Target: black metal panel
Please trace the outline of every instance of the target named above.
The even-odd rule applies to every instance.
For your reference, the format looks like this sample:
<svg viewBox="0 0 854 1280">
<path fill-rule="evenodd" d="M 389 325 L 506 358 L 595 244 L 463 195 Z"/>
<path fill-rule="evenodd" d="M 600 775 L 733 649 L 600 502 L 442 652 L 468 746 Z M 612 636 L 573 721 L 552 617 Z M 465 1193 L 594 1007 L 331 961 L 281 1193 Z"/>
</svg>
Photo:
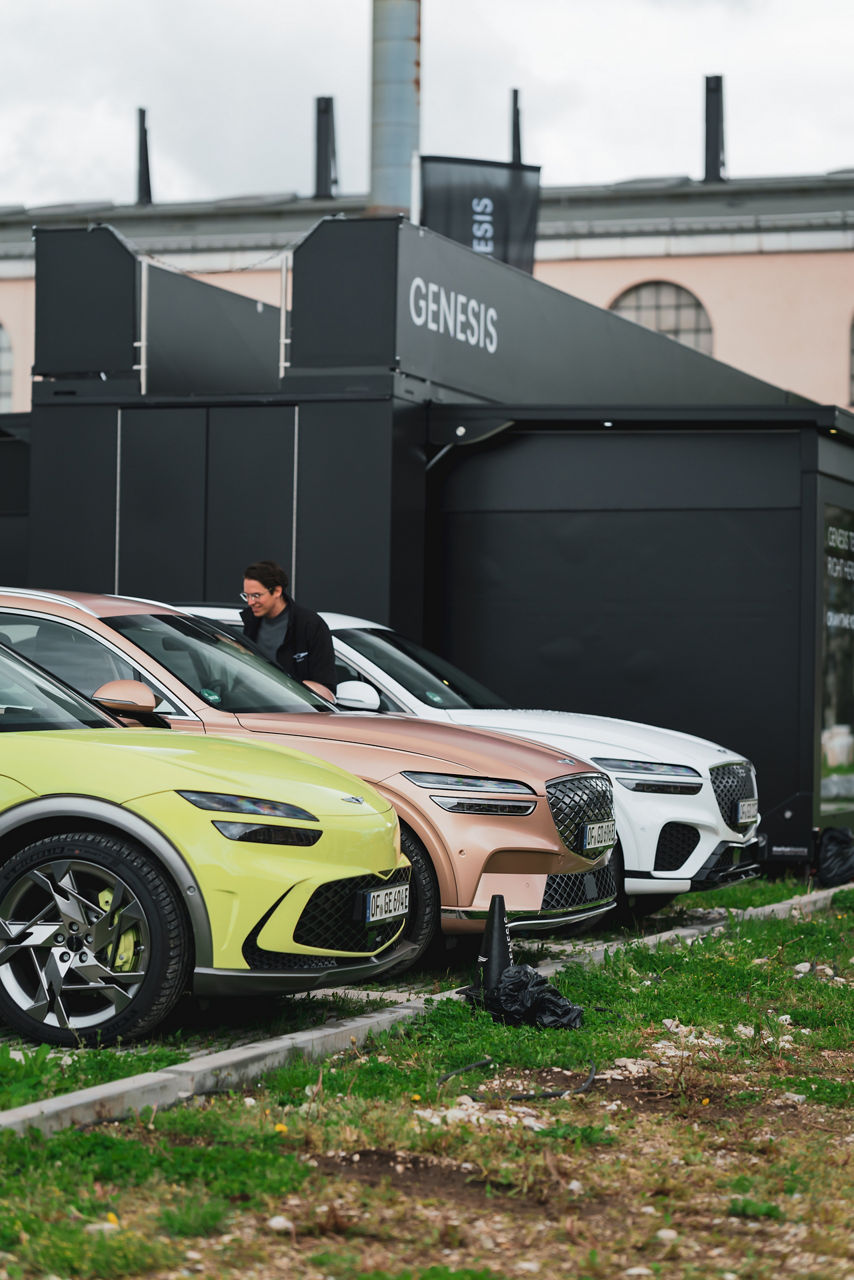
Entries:
<svg viewBox="0 0 854 1280">
<path fill-rule="evenodd" d="M 323 220 L 295 250 L 293 272 L 293 327 L 290 360 L 295 370 L 375 367 L 389 369 L 395 365 L 395 287 L 400 219 L 342 220 Z M 359 384 L 354 371 L 353 382 Z"/>
<path fill-rule="evenodd" d="M 206 414 L 204 408 L 180 409 L 125 410 L 122 415 L 121 428 L 120 532 L 118 592 L 164 600 L 197 600 L 203 598 L 205 575 L 205 537 Z"/>
<path fill-rule="evenodd" d="M 116 549 L 116 459 L 118 411 L 114 406 L 80 408 L 68 405 L 61 408 L 35 407 L 32 415 L 30 455 L 30 524 L 28 584 L 35 587 L 77 589 L 108 592 L 115 590 Z"/>
<path fill-rule="evenodd" d="M 288 405 L 270 407 L 212 408 L 209 413 L 208 444 L 207 547 L 204 599 L 238 602 L 245 566 L 259 559 L 277 559 L 290 573 L 292 545 L 294 430 L 295 408 Z"/>
<path fill-rule="evenodd" d="M 406 373 L 492 401 L 545 404 L 677 405 L 781 405 L 790 402 L 788 393 L 612 313 L 575 298 L 500 263 L 496 263 L 427 230 L 402 223 L 397 278 L 397 353 L 400 368 Z"/>
<path fill-rule="evenodd" d="M 0 441 L 10 438 L 26 442 L 29 442 L 31 417 L 31 412 L 20 412 L 18 413 L 3 413 L 0 417 Z"/>
<path fill-rule="evenodd" d="M 297 600 L 313 608 L 325 608 L 388 622 L 391 606 L 390 552 L 392 543 L 392 406 L 388 403 L 318 404 L 300 406 L 299 423 L 297 509 L 298 533 L 294 587 Z"/>
<path fill-rule="evenodd" d="M 23 586 L 27 584 L 27 573 L 29 522 L 27 516 L 0 515 L 0 582 L 7 586 Z"/>
<path fill-rule="evenodd" d="M 134 254 L 116 233 L 104 225 L 85 230 L 36 228 L 36 329 L 34 373 L 49 376 L 86 375 L 125 379 L 134 378 L 133 367 L 137 362 L 137 263 Z"/>
<path fill-rule="evenodd" d="M 790 508 L 800 506 L 800 434 L 798 430 L 728 432 L 724 426 L 717 430 L 690 429 L 682 434 L 676 429 L 627 432 L 604 428 L 596 431 L 550 429 L 518 423 L 516 428 L 480 445 L 458 448 L 445 466 L 443 505 L 452 509 L 522 511 L 529 509 L 653 510 L 657 508 L 725 506 L 729 508 L 780 507 Z"/>
<path fill-rule="evenodd" d="M 638 451 L 614 452 L 609 465 L 586 475 L 586 493 L 572 483 L 584 439 L 568 434 L 514 440 L 510 448 L 493 450 L 486 466 L 473 454 L 458 458 L 442 521 L 443 555 L 433 571 L 442 583 L 441 632 L 434 638 L 449 656 L 519 706 L 539 706 L 627 718 L 699 734 L 747 755 L 757 764 L 763 809 L 799 788 L 800 712 L 800 513 L 797 486 L 789 507 L 785 475 L 773 478 L 775 437 L 767 439 L 772 500 L 767 505 L 758 470 L 754 504 L 729 505 L 713 475 L 706 497 L 673 482 L 669 510 L 658 485 L 651 484 L 651 509 L 610 509 L 606 500 L 612 486 L 624 494 L 629 469 L 641 491 L 651 473 L 638 467 Z M 670 442 L 674 473 L 687 479 L 702 461 L 706 442 L 683 436 Z M 740 437 L 719 436 L 716 443 L 737 476 Z M 568 479 L 563 499 L 552 477 L 556 469 Z"/>
<path fill-rule="evenodd" d="M 164 269 L 147 267 L 146 365 L 148 394 L 219 394 L 263 392 L 278 389 L 280 309 Z"/>
<path fill-rule="evenodd" d="M 23 440 L 9 436 L 4 438 L 0 436 L 0 516 L 26 516 L 29 508 L 29 444 Z"/>
</svg>

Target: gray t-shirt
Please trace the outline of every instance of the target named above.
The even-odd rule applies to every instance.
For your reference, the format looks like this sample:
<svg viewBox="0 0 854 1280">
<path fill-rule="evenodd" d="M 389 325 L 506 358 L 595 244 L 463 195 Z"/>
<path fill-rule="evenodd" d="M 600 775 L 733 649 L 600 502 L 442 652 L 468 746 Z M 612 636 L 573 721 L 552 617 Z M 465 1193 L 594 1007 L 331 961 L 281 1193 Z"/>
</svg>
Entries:
<svg viewBox="0 0 854 1280">
<path fill-rule="evenodd" d="M 269 661 L 275 663 L 277 653 L 285 638 L 290 620 L 289 612 L 286 607 L 280 614 L 271 619 L 264 617 L 260 620 L 260 626 L 255 643 L 265 658 Z"/>
</svg>

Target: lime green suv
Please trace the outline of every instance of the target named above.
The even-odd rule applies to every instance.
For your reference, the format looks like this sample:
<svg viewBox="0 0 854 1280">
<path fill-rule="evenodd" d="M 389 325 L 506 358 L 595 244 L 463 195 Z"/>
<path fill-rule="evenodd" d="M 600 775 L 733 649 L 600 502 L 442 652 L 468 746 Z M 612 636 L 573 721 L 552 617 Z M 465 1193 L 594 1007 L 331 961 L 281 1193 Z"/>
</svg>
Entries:
<svg viewBox="0 0 854 1280">
<path fill-rule="evenodd" d="M 404 960 L 412 947 L 399 941 L 408 906 L 410 865 L 402 854 L 395 810 L 374 789 L 342 770 L 285 747 L 187 735 L 156 728 L 125 728 L 85 699 L 0 646 L 0 1018 L 31 1039 L 62 1045 L 102 1044 L 143 1035 L 162 1019 L 185 990 L 210 995 L 249 992 L 294 992 L 370 979 Z"/>
</svg>

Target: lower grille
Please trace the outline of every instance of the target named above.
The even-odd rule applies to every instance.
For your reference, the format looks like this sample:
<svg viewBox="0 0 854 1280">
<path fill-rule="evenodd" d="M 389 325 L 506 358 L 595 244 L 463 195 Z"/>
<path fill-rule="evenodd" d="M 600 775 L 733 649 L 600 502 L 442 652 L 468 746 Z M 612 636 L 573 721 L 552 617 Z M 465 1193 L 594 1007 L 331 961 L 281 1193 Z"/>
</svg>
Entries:
<svg viewBox="0 0 854 1280">
<path fill-rule="evenodd" d="M 548 802 L 556 828 L 564 845 L 573 852 L 594 859 L 600 855 L 601 850 L 585 851 L 583 847 L 583 832 L 586 824 L 610 821 L 614 819 L 612 783 L 605 774 L 578 774 L 547 782 L 546 789 Z"/>
<path fill-rule="evenodd" d="M 333 946 L 338 950 L 366 954 L 371 954 L 394 938 L 401 926 L 401 918 L 397 917 L 368 926 L 357 912 L 361 893 L 408 883 L 410 878 L 410 867 L 401 867 L 388 878 L 369 875 L 323 884 L 315 890 L 302 912 L 294 933 L 294 941 L 301 945 L 321 948 Z M 257 937 L 266 921 L 266 916 L 246 939 L 242 951 L 245 960 L 251 969 L 307 971 L 352 964 L 352 957 L 313 956 L 264 950 L 257 945 Z"/>
<path fill-rule="evenodd" d="M 710 778 L 722 818 L 731 829 L 738 829 L 738 801 L 755 798 L 757 794 L 753 769 L 749 761 L 742 761 L 737 763 L 712 767 L 710 771 Z"/>
<path fill-rule="evenodd" d="M 575 909 L 580 909 L 603 900 L 612 900 L 616 895 L 616 883 L 610 862 L 604 866 L 592 871 L 567 874 L 548 875 L 541 910 L 546 911 L 569 911 Z"/>
<path fill-rule="evenodd" d="M 699 842 L 700 834 L 695 827 L 685 824 L 670 822 L 662 828 L 657 845 L 654 864 L 655 871 L 675 871 L 682 867 Z"/>
<path fill-rule="evenodd" d="M 731 845 L 726 845 L 718 851 L 703 867 L 703 872 L 717 872 L 730 869 L 737 865 L 737 861 L 736 852 L 740 859 L 741 851 L 740 847 L 737 852 L 735 847 Z"/>
</svg>

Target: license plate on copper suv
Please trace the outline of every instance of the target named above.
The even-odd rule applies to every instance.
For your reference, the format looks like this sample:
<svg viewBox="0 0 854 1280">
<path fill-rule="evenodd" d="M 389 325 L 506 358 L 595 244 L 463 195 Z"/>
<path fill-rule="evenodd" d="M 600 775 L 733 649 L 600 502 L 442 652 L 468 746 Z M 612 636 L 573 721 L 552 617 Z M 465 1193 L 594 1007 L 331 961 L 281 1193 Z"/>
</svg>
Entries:
<svg viewBox="0 0 854 1280">
<path fill-rule="evenodd" d="M 616 827 L 615 820 L 585 824 L 583 831 L 583 842 L 582 846 L 583 850 L 595 849 L 614 844 L 616 839 Z"/>
<path fill-rule="evenodd" d="M 406 915 L 409 907 L 409 884 L 401 884 L 368 892 L 364 896 L 364 918 L 367 925 Z"/>
</svg>

